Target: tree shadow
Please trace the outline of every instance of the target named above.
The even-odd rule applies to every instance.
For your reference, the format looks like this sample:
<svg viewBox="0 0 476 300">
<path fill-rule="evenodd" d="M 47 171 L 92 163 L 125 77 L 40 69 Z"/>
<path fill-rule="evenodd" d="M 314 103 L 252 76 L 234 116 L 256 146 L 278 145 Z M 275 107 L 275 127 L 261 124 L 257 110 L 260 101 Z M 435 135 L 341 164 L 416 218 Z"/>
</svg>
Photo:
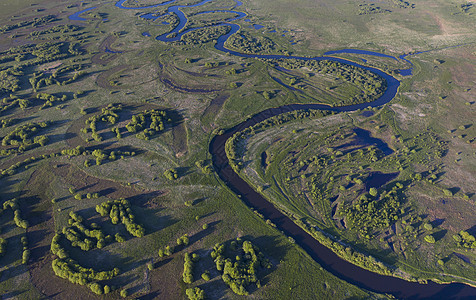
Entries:
<svg viewBox="0 0 476 300">
<path fill-rule="evenodd" d="M 153 291 L 155 292 L 151 292 L 145 295 L 141 296 L 135 299 L 143 300 L 147 300 L 160 299 L 161 292 L 159 291 Z"/>
<path fill-rule="evenodd" d="M 49 140 L 48 145 L 51 145 L 62 141 L 71 139 L 77 136 L 77 134 L 76 133 L 66 132 L 67 133 L 59 134 L 48 135 Z"/>
<path fill-rule="evenodd" d="M 192 171 L 191 167 L 179 167 L 174 169 L 177 171 L 178 175 L 179 178 L 187 175 L 191 173 L 192 173 Z"/>
<path fill-rule="evenodd" d="M 461 189 L 458 187 L 453 187 L 449 189 L 453 194 L 453 195 L 460 191 Z"/>
<path fill-rule="evenodd" d="M 161 191 L 151 191 L 153 192 L 138 194 L 140 195 L 136 195 L 126 198 L 130 203 L 135 205 L 144 207 L 146 203 L 162 195 L 164 193 Z"/>
<path fill-rule="evenodd" d="M 474 235 L 476 234 L 476 225 L 475 225 L 470 228 L 466 230 L 469 234 Z"/>
<path fill-rule="evenodd" d="M 84 191 L 92 188 L 97 185 L 98 185 L 97 181 L 96 183 L 93 183 L 85 186 L 78 189 L 76 189 L 76 192 Z"/>
<path fill-rule="evenodd" d="M 197 205 L 206 200 L 210 198 L 208 197 L 204 197 L 200 198 L 193 200 L 193 205 Z"/>
<path fill-rule="evenodd" d="M 222 222 L 219 220 L 217 221 L 215 221 L 208 224 L 208 228 L 206 229 L 204 229 L 198 232 L 189 238 L 189 246 L 199 241 L 215 231 L 215 226 Z"/>
<path fill-rule="evenodd" d="M 159 268 L 165 265 L 174 259 L 170 257 L 167 258 L 164 258 L 153 264 L 154 268 L 155 269 Z"/>
<path fill-rule="evenodd" d="M 35 226 L 46 221 L 50 218 L 50 214 L 46 213 L 44 209 L 40 209 L 39 206 L 42 199 L 37 195 L 29 197 L 25 197 L 19 198 L 19 203 L 21 210 L 23 218 L 29 221 L 29 226 Z"/>
<path fill-rule="evenodd" d="M 431 223 L 431 224 L 433 227 L 437 227 L 444 223 L 445 221 L 445 219 L 438 219 L 438 218 L 434 220 Z"/>
<path fill-rule="evenodd" d="M 4 294 L 3 294 L 1 299 L 19 299 L 23 297 L 19 297 L 19 296 L 27 291 L 28 290 L 14 290 L 16 291 L 7 292 Z"/>
<path fill-rule="evenodd" d="M 43 240 L 48 237 L 48 230 L 44 229 L 29 231 L 27 233 L 28 242 L 28 246 L 31 251 L 30 259 L 30 263 L 34 263 L 38 262 L 44 258 L 48 253 L 50 249 L 50 245 L 41 245 Z"/>
<path fill-rule="evenodd" d="M 440 240 L 446 235 L 447 231 L 448 230 L 444 229 L 434 233 L 433 236 L 434 237 L 436 242 Z"/>
<path fill-rule="evenodd" d="M 0 282 L 3 282 L 7 280 L 12 278 L 17 277 L 27 272 L 27 268 L 22 264 L 20 264 L 6 269 L 2 271 L 2 273 L 0 277 Z M 2 258 L 2 260 L 2 266 L 4 263 Z M 22 293 L 25 291 L 17 291 Z M 3 293 L 2 297 L 6 296 Z M 15 254 L 19 255 L 18 253 Z M 11 292 L 14 293 L 15 291 Z M 4 299 L 6 298 L 1 298 Z"/>
</svg>

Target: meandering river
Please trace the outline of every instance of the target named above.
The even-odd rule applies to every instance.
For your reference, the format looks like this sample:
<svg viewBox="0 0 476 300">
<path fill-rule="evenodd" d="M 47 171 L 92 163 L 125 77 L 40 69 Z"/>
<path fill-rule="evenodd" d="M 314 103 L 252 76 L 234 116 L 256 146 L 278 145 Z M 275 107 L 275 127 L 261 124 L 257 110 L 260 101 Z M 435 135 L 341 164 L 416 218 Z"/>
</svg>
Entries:
<svg viewBox="0 0 476 300">
<path fill-rule="evenodd" d="M 297 244 L 301 247 L 316 261 L 328 271 L 342 279 L 363 288 L 377 292 L 391 294 L 398 298 L 415 299 L 476 299 L 476 288 L 461 283 L 445 284 L 438 284 L 430 281 L 427 285 L 408 281 L 399 278 L 380 275 L 361 268 L 340 258 L 329 249 L 322 245 L 269 202 L 260 194 L 255 191 L 231 168 L 225 152 L 225 143 L 233 134 L 268 118 L 287 112 L 304 109 L 330 110 L 336 112 L 342 112 L 353 111 L 371 106 L 376 107 L 389 102 L 395 97 L 400 83 L 397 79 L 379 69 L 363 66 L 347 60 L 333 57 L 308 57 L 277 55 L 253 54 L 245 54 L 225 48 L 225 41 L 240 29 L 239 24 L 229 23 L 245 17 L 246 13 L 234 10 L 243 4 L 236 0 L 236 4 L 228 9 L 200 12 L 209 13 L 218 11 L 234 13 L 236 17 L 229 18 L 223 22 L 212 26 L 230 26 L 228 33 L 219 37 L 215 45 L 215 49 L 240 57 L 277 59 L 318 60 L 331 60 L 355 66 L 368 70 L 385 78 L 387 84 L 387 88 L 383 95 L 373 102 L 339 107 L 331 107 L 320 104 L 299 104 L 287 105 L 262 111 L 243 122 L 226 131 L 223 135 L 215 136 L 209 145 L 214 167 L 220 179 L 249 206 L 259 211 L 265 218 L 270 220 L 285 234 L 293 238 Z M 114 5 L 122 9 L 148 9 L 168 5 L 167 14 L 175 14 L 179 19 L 179 24 L 168 33 L 156 37 L 158 41 L 166 42 L 179 41 L 184 34 L 200 28 L 189 29 L 182 31 L 188 20 L 180 8 L 202 6 L 212 0 L 206 0 L 188 5 L 171 5 L 180 0 L 172 0 L 155 5 L 140 7 L 130 7 L 124 6 L 125 0 L 120 0 Z M 347 49 L 349 53 L 363 53 L 376 56 L 375 52 Z M 150 13 L 142 16 L 149 19 L 159 18 Z M 340 50 L 340 54 L 346 50 Z"/>
</svg>

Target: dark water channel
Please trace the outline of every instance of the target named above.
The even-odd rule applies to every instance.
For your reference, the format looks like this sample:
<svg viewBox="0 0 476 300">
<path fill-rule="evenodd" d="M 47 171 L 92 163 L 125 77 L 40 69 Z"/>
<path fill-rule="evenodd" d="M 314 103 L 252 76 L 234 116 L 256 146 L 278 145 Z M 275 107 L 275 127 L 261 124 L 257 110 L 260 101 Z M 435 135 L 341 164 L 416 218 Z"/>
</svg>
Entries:
<svg viewBox="0 0 476 300">
<path fill-rule="evenodd" d="M 235 133 L 273 116 L 283 113 L 301 109 L 307 109 L 330 110 L 336 112 L 354 111 L 360 109 L 380 106 L 392 100 L 396 94 L 400 84 L 397 79 L 377 69 L 363 66 L 353 62 L 333 57 L 308 57 L 277 55 L 245 54 L 225 48 L 225 43 L 228 38 L 239 30 L 240 26 L 231 22 L 245 17 L 246 13 L 232 10 L 240 6 L 242 2 L 236 1 L 236 5 L 229 10 L 221 11 L 235 13 L 237 17 L 230 18 L 223 22 L 209 27 L 227 25 L 230 29 L 228 33 L 218 38 L 215 45 L 216 49 L 238 57 L 277 59 L 317 60 L 331 60 L 359 67 L 368 70 L 385 78 L 387 84 L 387 88 L 383 95 L 373 102 L 341 107 L 331 107 L 319 104 L 299 104 L 287 105 L 277 108 L 266 109 L 247 120 L 226 131 L 223 135 L 215 136 L 210 143 L 209 150 L 212 156 L 213 164 L 218 175 L 227 185 L 234 192 L 249 206 L 259 211 L 266 219 L 270 219 L 284 234 L 291 237 L 316 261 L 328 271 L 342 279 L 363 288 L 377 292 L 391 294 L 398 298 L 413 299 L 476 299 L 476 289 L 467 285 L 458 283 L 450 284 L 438 284 L 431 281 L 427 284 L 416 283 L 397 278 L 377 274 L 354 265 L 340 258 L 330 250 L 321 244 L 282 213 L 263 197 L 252 189 L 249 185 L 234 172 L 229 164 L 225 151 L 225 141 Z M 173 5 L 168 7 L 167 14 L 174 14 L 178 17 L 180 22 L 171 32 L 156 37 L 158 41 L 169 42 L 180 40 L 183 35 L 198 28 L 181 31 L 187 23 L 187 18 L 180 8 L 201 6 L 212 0 L 204 0 L 198 3 L 187 5 Z M 386 144 L 379 140 L 371 137 L 364 132 L 360 132 L 360 138 L 376 144 L 385 154 L 392 150 Z M 116 6 L 123 9 L 145 9 L 172 4 L 178 0 L 171 0 L 158 4 L 145 7 L 123 7 L 125 0 L 116 1 Z M 375 55 L 368 50 L 361 54 Z M 379 141 L 386 145 L 379 144 Z"/>
</svg>

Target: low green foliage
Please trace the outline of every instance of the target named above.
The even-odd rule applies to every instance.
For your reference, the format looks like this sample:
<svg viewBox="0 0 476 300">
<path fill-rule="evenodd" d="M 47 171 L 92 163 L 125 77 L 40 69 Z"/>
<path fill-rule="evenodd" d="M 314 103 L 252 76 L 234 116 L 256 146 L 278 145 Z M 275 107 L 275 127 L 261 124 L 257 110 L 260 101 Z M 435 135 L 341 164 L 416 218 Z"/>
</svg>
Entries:
<svg viewBox="0 0 476 300">
<path fill-rule="evenodd" d="M 145 233 L 145 229 L 140 225 L 135 222 L 135 217 L 132 213 L 129 201 L 123 199 L 118 200 L 110 200 L 97 205 L 95 210 L 104 217 L 108 216 L 113 224 L 121 223 L 125 225 L 127 231 L 132 235 L 136 237 L 142 237 Z"/>
<path fill-rule="evenodd" d="M 132 120 L 125 126 L 127 130 L 132 133 L 136 133 L 136 137 L 141 139 L 148 140 L 157 134 L 165 130 L 166 125 L 172 122 L 166 111 L 160 110 L 147 110 L 139 114 L 132 116 Z"/>
<path fill-rule="evenodd" d="M 169 169 L 164 172 L 164 176 L 168 179 L 172 181 L 173 180 L 174 180 L 178 179 L 178 173 L 176 169 Z"/>
<path fill-rule="evenodd" d="M 246 289 L 247 286 L 253 283 L 259 286 L 260 284 L 258 279 L 256 273 L 260 267 L 268 268 L 272 267 L 270 263 L 259 250 L 258 248 L 249 241 L 237 241 L 233 241 L 230 245 L 230 249 L 234 252 L 239 250 L 243 251 L 244 255 L 236 255 L 235 261 L 225 256 L 228 247 L 224 244 L 219 244 L 215 245 L 214 249 L 210 254 L 216 265 L 216 269 L 222 273 L 222 279 L 232 290 L 235 294 L 242 295 L 248 295 L 249 293 Z"/>
<path fill-rule="evenodd" d="M 197 287 L 193 288 L 189 288 L 186 290 L 186 294 L 189 300 L 201 300 L 205 299 L 205 294 L 203 290 Z"/>
</svg>

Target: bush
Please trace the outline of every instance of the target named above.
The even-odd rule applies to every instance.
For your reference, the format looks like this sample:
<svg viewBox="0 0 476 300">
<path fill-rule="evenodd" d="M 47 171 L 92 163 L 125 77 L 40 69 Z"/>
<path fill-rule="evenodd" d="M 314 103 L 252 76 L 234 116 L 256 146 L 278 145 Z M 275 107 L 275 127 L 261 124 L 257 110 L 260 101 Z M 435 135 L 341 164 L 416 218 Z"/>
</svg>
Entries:
<svg viewBox="0 0 476 300">
<path fill-rule="evenodd" d="M 115 239 L 116 241 L 121 243 L 126 241 L 124 237 L 118 233 L 115 234 Z"/>
<path fill-rule="evenodd" d="M 428 235 L 424 237 L 424 240 L 429 243 L 433 243 L 432 244 L 436 242 L 435 238 L 431 235 Z"/>
<path fill-rule="evenodd" d="M 193 262 L 191 258 L 189 253 L 185 253 L 184 262 L 183 280 L 185 284 L 186 283 L 191 284 L 193 281 Z"/>
<path fill-rule="evenodd" d="M 453 194 L 450 190 L 446 189 L 443 189 L 444 194 L 449 197 L 453 196 Z"/>
<path fill-rule="evenodd" d="M 170 180 L 174 180 L 178 179 L 178 172 L 174 169 L 169 169 L 164 172 L 164 176 L 168 179 Z"/>
<path fill-rule="evenodd" d="M 3 256 L 6 252 L 7 241 L 5 239 L 1 238 L 0 239 L 0 256 Z"/>
<path fill-rule="evenodd" d="M 189 239 L 187 234 L 184 234 L 184 235 L 177 239 L 177 245 L 183 245 L 187 246 L 189 243 Z"/>
<path fill-rule="evenodd" d="M 89 285 L 90 288 L 95 294 L 100 295 L 104 293 L 103 289 L 101 285 L 97 283 L 93 283 Z"/>
<path fill-rule="evenodd" d="M 30 251 L 28 250 L 24 250 L 22 256 L 22 262 L 23 264 L 27 264 L 28 261 L 30 257 Z"/>
<path fill-rule="evenodd" d="M 205 271 L 201 276 L 203 280 L 208 281 L 211 279 L 209 271 Z"/>
<path fill-rule="evenodd" d="M 428 231 L 430 231 L 434 228 L 433 227 L 430 223 L 426 223 L 422 226 Z"/>
<path fill-rule="evenodd" d="M 374 197 L 377 196 L 378 192 L 376 188 L 370 188 L 369 193 L 370 195 Z"/>
<path fill-rule="evenodd" d="M 197 287 L 193 288 L 189 288 L 186 290 L 186 294 L 189 300 L 201 300 L 205 299 L 205 295 L 204 291 Z"/>
</svg>

